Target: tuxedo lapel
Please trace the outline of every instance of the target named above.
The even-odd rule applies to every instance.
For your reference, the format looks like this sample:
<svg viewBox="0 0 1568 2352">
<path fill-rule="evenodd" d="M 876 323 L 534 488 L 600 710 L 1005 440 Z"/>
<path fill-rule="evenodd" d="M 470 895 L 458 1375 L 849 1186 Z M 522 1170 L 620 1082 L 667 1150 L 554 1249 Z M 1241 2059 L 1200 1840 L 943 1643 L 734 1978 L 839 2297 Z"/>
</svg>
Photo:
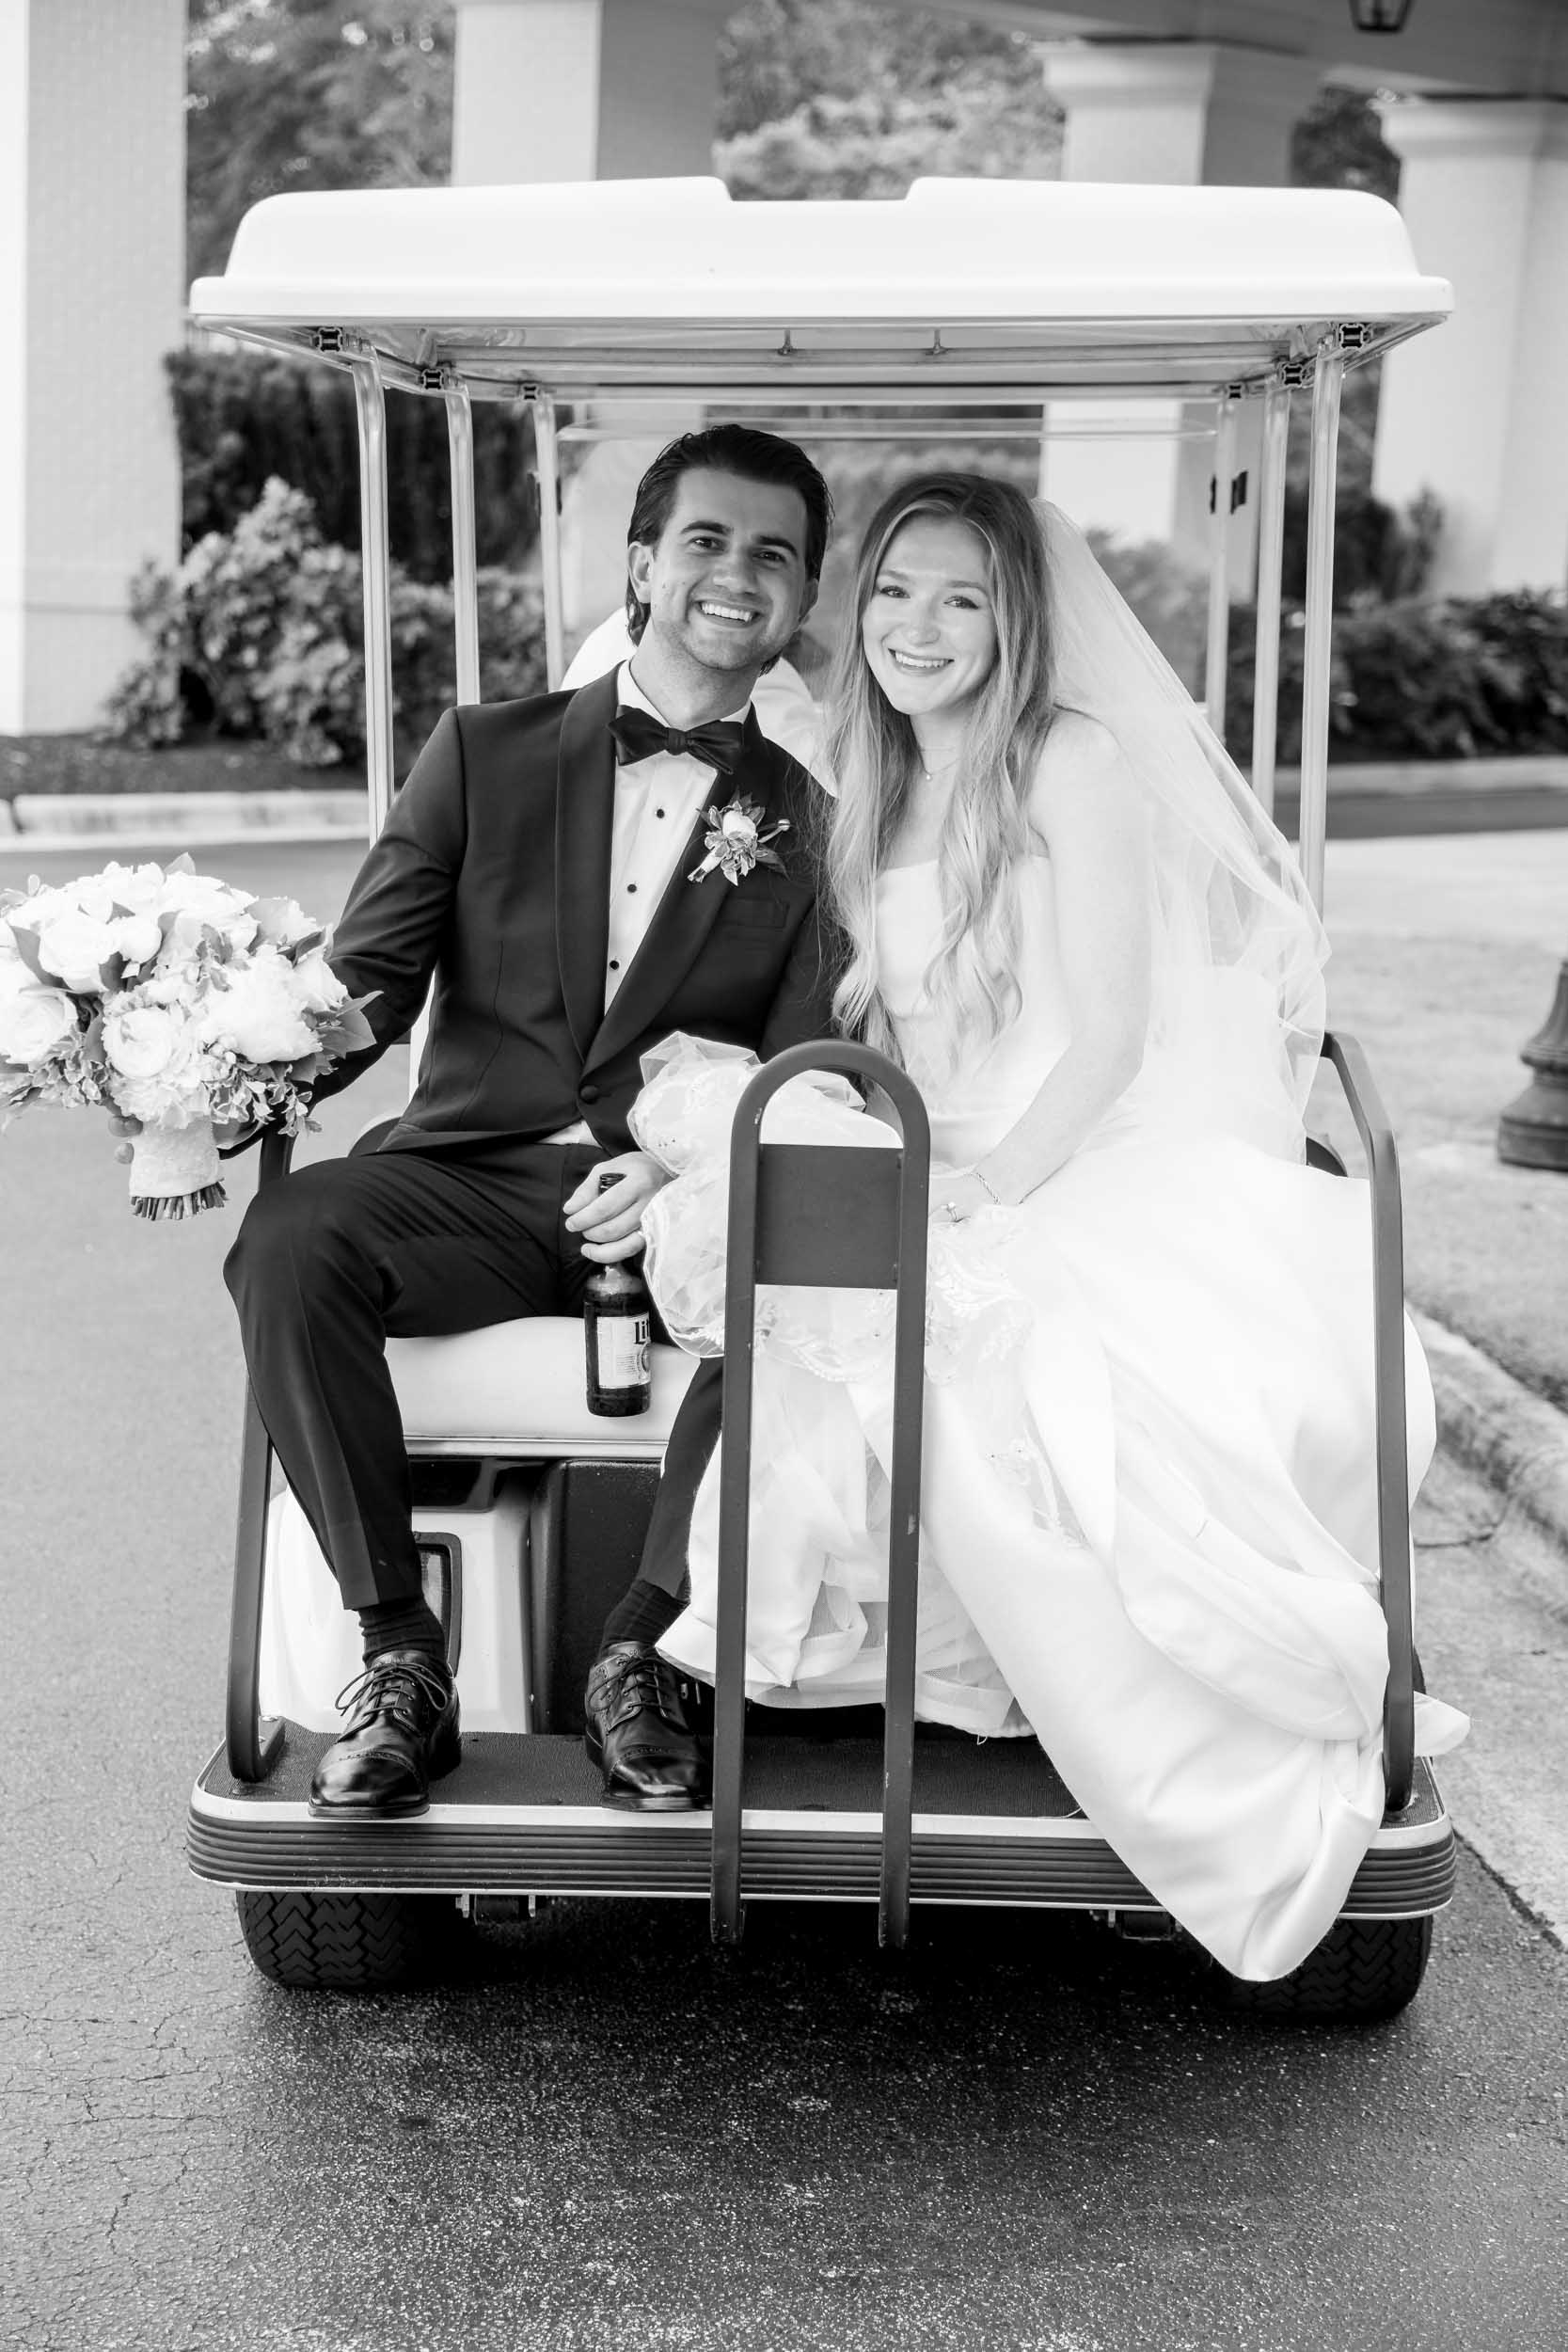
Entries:
<svg viewBox="0 0 1568 2352">
<path fill-rule="evenodd" d="M 741 755 L 732 775 L 716 775 L 642 941 L 603 1020 L 587 1058 L 590 1066 L 608 1057 L 642 1031 L 696 961 L 732 887 L 747 888 L 746 880 L 734 886 L 717 870 L 697 882 L 687 880 L 705 853 L 706 807 L 725 804 L 735 797 L 764 803 L 763 828 L 772 818 L 766 805 L 769 786 L 768 753 L 753 710 L 748 712 Z"/>
<path fill-rule="evenodd" d="M 615 782 L 614 748 L 608 727 L 618 705 L 617 671 L 582 688 L 567 706 L 562 718 L 558 755 L 555 854 L 556 930 L 562 994 L 568 1021 L 578 1055 L 586 1057 L 603 1016 L 609 919 L 610 875 Z"/>
</svg>

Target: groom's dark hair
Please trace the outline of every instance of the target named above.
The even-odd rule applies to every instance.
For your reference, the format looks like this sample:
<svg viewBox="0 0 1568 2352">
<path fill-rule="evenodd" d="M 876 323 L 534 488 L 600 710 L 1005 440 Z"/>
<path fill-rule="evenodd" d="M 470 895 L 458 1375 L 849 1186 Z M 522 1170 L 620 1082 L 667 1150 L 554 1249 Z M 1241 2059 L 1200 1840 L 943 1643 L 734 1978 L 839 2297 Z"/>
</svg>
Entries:
<svg viewBox="0 0 1568 2352">
<path fill-rule="evenodd" d="M 647 469 L 638 486 L 627 531 L 628 544 L 655 545 L 661 536 L 672 509 L 678 482 L 685 473 L 701 469 L 730 473 L 742 479 L 794 488 L 803 500 L 807 521 L 804 554 L 808 580 L 819 579 L 832 522 L 832 496 L 819 470 L 799 447 L 786 439 L 743 424 L 727 422 L 684 435 L 668 444 Z M 627 583 L 626 622 L 633 644 L 641 642 L 649 611 Z"/>
</svg>

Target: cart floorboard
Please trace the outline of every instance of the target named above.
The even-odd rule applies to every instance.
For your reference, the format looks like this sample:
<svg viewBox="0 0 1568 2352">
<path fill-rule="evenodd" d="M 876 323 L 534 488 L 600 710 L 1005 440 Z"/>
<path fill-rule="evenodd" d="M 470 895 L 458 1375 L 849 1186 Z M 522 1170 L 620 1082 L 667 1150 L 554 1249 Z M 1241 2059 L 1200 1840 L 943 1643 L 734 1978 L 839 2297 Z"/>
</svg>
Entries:
<svg viewBox="0 0 1568 2352">
<path fill-rule="evenodd" d="M 436 1786 L 429 1812 L 412 1820 L 356 1823 L 312 1820 L 307 1807 L 310 1774 L 331 1737 L 289 1724 L 278 1767 L 259 1786 L 233 1780 L 220 1750 L 203 1772 L 193 1797 L 189 1831 L 190 1864 L 199 1877 L 245 1887 L 708 1897 L 712 1863 L 709 1815 L 636 1816 L 603 1804 L 598 1775 L 575 1735 L 476 1734 L 466 1737 L 462 1765 Z M 1152 1898 L 1083 1818 L 1051 1763 L 1033 1743 L 923 1735 L 916 1742 L 911 1891 L 913 1900 L 1116 1909 L 1157 1909 Z M 882 1751 L 876 1740 L 801 1736 L 752 1736 L 746 1750 L 745 1892 L 749 1899 L 876 1900 L 879 1892 Z M 1385 1822 L 1346 1899 L 1346 1916 L 1415 1916 L 1441 1907 L 1450 1897 L 1455 1868 L 1452 1833 L 1429 1770 L 1419 1764 L 1411 1805 Z"/>
</svg>

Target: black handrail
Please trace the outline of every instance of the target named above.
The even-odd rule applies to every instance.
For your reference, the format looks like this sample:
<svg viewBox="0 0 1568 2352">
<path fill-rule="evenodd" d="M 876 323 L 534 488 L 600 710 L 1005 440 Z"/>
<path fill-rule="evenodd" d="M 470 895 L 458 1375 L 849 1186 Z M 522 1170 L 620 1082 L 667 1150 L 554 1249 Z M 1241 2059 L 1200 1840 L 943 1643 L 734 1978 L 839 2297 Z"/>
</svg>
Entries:
<svg viewBox="0 0 1568 2352">
<path fill-rule="evenodd" d="M 925 1107 L 911 1079 L 885 1057 L 856 1042 L 834 1041 L 792 1047 L 765 1065 L 747 1086 L 735 1113 L 731 1152 L 716 1635 L 711 1909 L 712 1935 L 719 1944 L 737 1944 L 744 1925 L 741 1896 L 746 1629 L 755 1288 L 774 1277 L 761 1259 L 758 1214 L 762 1120 L 768 1102 L 793 1076 L 818 1070 L 859 1077 L 884 1106 L 899 1137 L 895 1232 L 884 1262 L 854 1272 L 838 1263 L 826 1273 L 791 1269 L 790 1278 L 896 1288 L 883 1784 L 883 1832 L 879 1926 L 881 1942 L 901 1948 L 908 1934 L 912 1820 L 913 1729 L 929 1134 Z M 831 1159 L 845 1172 L 847 1153 L 834 1150 Z M 885 1165 L 892 1155 L 878 1148 L 869 1154 Z"/>
<path fill-rule="evenodd" d="M 260 1649 L 272 1448 L 247 1379 L 243 1422 L 227 1688 L 226 1745 L 230 1772 L 239 1782 L 257 1784 L 271 1772 L 281 1750 L 284 1730 L 280 1720 L 261 1718 L 259 1702 Z M 257 1190 L 287 1175 L 293 1148 L 292 1137 L 273 1127 L 261 1139 Z"/>
<path fill-rule="evenodd" d="M 1359 1042 L 1346 1034 L 1324 1035 L 1321 1054 L 1334 1067 L 1358 1131 L 1367 1163 L 1371 1207 L 1380 1592 L 1388 1635 L 1389 1663 L 1383 1733 L 1387 1809 L 1402 1812 L 1410 1801 L 1414 1772 L 1415 1673 L 1405 1371 L 1402 1215 L 1398 1153 L 1393 1133 Z"/>
</svg>

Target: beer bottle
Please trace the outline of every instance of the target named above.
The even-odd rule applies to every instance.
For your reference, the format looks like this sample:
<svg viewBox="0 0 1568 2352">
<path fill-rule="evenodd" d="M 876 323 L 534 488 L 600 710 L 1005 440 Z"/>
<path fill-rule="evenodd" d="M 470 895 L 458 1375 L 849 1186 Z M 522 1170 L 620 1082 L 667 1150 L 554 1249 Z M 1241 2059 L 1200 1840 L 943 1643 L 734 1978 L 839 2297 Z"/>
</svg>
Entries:
<svg viewBox="0 0 1568 2352">
<path fill-rule="evenodd" d="M 648 1411 L 651 1402 L 651 1299 L 647 1285 L 631 1261 L 594 1264 L 585 1287 L 583 1307 L 587 1374 L 587 1406 L 597 1416 L 625 1416 Z M 621 1180 L 613 1174 L 601 1175 L 597 1189 L 602 1193 Z"/>
</svg>

